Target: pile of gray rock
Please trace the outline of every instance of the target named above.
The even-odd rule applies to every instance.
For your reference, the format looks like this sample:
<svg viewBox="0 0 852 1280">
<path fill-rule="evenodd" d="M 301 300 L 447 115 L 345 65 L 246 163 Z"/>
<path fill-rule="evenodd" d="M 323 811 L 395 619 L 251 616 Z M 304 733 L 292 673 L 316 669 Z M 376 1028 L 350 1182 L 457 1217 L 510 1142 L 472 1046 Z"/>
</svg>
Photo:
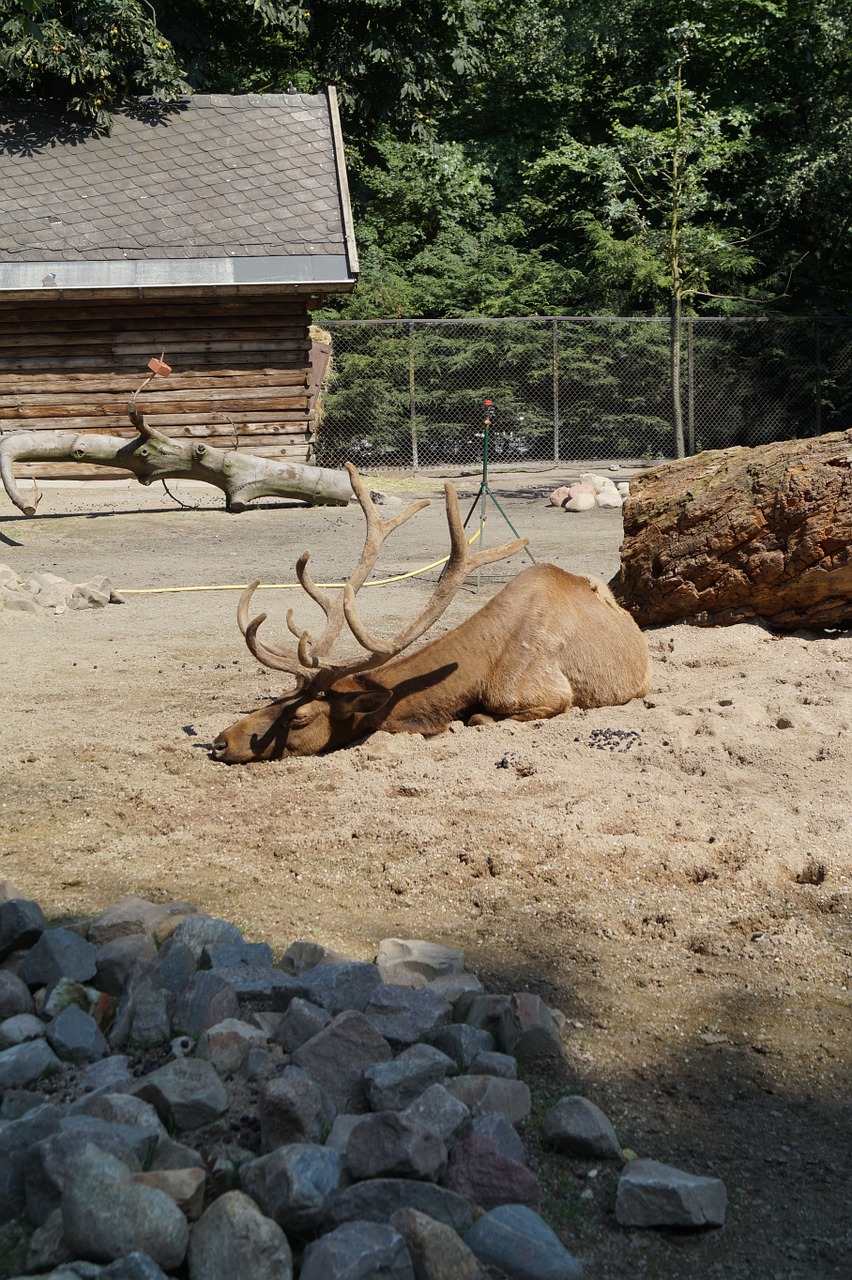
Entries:
<svg viewBox="0 0 852 1280">
<path fill-rule="evenodd" d="M 101 576 L 84 583 L 75 584 L 55 574 L 44 572 L 32 572 L 28 578 L 24 578 L 7 565 L 0 565 L 0 610 L 36 613 L 47 611 L 60 615 L 68 610 L 99 608 L 111 603 L 124 603 L 123 597 L 115 591 L 109 579 Z"/>
<path fill-rule="evenodd" d="M 199 914 L 189 903 L 156 904 L 130 896 L 90 919 L 47 924 L 38 905 L 7 887 L 0 894 L 0 1222 L 20 1231 L 27 1248 L 22 1274 L 48 1273 L 52 1280 L 162 1280 L 170 1274 L 197 1280 L 374 1280 L 468 1280 L 495 1274 L 526 1280 L 576 1280 L 582 1266 L 540 1216 L 542 1188 L 528 1164 L 520 1129 L 530 1122 L 531 1096 L 518 1065 L 561 1058 L 564 1019 L 532 993 L 487 994 L 457 950 L 422 941 L 385 939 L 373 964 L 349 959 L 312 942 L 295 942 L 277 962 L 267 944 L 247 942 L 233 924 Z M 726 1208 L 723 1184 L 645 1160 L 630 1159 L 619 1181 L 616 1213 L 622 1225 L 692 1227 L 722 1224 Z M 590 1100 L 566 1095 L 544 1117 L 544 1141 L 569 1156 L 624 1160 L 613 1126 Z"/>
</svg>

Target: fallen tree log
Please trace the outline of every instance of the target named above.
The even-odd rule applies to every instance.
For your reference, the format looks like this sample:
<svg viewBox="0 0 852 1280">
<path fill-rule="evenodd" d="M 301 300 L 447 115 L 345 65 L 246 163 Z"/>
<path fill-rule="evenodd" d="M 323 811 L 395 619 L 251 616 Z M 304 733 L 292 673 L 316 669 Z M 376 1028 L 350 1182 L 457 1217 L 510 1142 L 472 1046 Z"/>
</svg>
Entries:
<svg viewBox="0 0 852 1280">
<path fill-rule="evenodd" d="M 252 500 L 262 497 L 298 498 L 313 505 L 346 505 L 353 494 L 347 472 L 268 459 L 237 450 L 222 450 L 197 441 L 175 440 L 152 428 L 132 404 L 128 408 L 133 426 L 140 432 L 136 439 L 89 433 L 18 431 L 0 438 L 0 476 L 10 500 L 26 515 L 34 515 L 38 499 L 20 492 L 13 476 L 13 463 L 59 460 L 116 467 L 131 471 L 145 487 L 159 480 L 184 478 L 210 483 L 225 492 L 227 511 L 242 512 Z"/>
<path fill-rule="evenodd" d="M 668 624 L 683 620 L 700 625 L 718 625 L 758 618 L 775 630 L 834 627 L 852 624 L 852 430 L 810 439 L 778 442 L 756 447 L 710 451 L 654 469 L 634 478 L 623 512 L 624 528 L 620 573 L 610 586 L 641 626 Z"/>
</svg>

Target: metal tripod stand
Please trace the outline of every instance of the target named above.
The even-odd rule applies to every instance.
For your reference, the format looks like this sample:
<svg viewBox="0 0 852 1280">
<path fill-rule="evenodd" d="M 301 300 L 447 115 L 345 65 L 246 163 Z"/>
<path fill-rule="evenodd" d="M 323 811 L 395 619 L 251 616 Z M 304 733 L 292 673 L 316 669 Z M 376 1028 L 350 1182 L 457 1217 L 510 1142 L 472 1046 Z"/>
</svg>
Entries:
<svg viewBox="0 0 852 1280">
<path fill-rule="evenodd" d="M 516 538 L 520 536 L 488 483 L 488 470 L 490 446 L 490 435 L 496 411 L 492 400 L 485 400 L 483 404 L 484 410 L 484 422 L 482 464 L 482 476 L 478 491 L 463 523 L 463 528 L 466 528 L 474 511 L 479 507 L 479 538 L 481 543 L 486 517 L 486 504 L 489 497 Z M 534 556 L 528 546 L 523 549 L 532 562 L 536 563 Z M 479 589 L 479 570 L 477 576 L 477 593 Z"/>
</svg>

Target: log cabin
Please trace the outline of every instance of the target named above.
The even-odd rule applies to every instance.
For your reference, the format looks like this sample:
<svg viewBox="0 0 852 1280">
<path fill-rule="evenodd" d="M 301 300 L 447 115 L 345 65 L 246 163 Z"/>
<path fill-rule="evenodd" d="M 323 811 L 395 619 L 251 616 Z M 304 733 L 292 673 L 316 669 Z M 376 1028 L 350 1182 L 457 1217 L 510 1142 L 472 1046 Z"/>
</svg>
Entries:
<svg viewBox="0 0 852 1280">
<path fill-rule="evenodd" d="M 196 95 L 165 106 L 133 102 L 116 112 L 111 132 L 74 131 L 31 103 L 0 103 L 0 430 L 95 432 L 134 438 L 126 403 L 148 375 L 148 361 L 162 355 L 172 374 L 151 380 L 139 403 L 151 425 L 166 434 L 297 462 L 314 462 L 317 395 L 329 348 L 311 339 L 311 311 L 327 295 L 353 289 L 358 269 L 336 94 L 331 86 L 323 94 Z M 39 478 L 113 478 L 125 474 L 113 468 L 42 462 L 16 464 L 15 475 Z"/>
</svg>

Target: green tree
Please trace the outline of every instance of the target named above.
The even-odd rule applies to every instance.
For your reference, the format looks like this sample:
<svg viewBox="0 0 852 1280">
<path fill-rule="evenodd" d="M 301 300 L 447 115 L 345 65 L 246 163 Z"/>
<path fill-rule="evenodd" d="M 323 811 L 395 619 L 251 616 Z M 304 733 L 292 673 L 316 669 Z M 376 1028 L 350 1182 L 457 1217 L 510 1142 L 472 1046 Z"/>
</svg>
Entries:
<svg viewBox="0 0 852 1280">
<path fill-rule="evenodd" d="M 607 290 L 641 310 L 658 310 L 664 301 L 669 311 L 672 418 L 676 455 L 685 455 L 680 384 L 682 316 L 684 305 L 734 287 L 754 272 L 756 261 L 735 221 L 735 208 L 719 194 L 719 180 L 735 166 L 749 141 L 748 123 L 742 112 L 711 110 L 702 96 L 688 85 L 684 74 L 692 43 L 701 35 L 701 28 L 684 22 L 667 32 L 673 51 L 643 109 L 630 123 L 614 118 L 607 141 L 586 146 L 571 137 L 529 169 L 531 186 L 544 174 L 549 192 L 563 178 L 566 216 L 585 236 L 597 276 Z M 578 212 L 574 191 L 585 186 L 587 208 Z"/>
<path fill-rule="evenodd" d="M 103 128 L 109 124 L 111 110 L 119 99 L 132 95 L 146 95 L 164 103 L 189 90 L 172 47 L 157 26 L 152 9 L 140 0 L 0 0 L 0 95 L 57 100 L 73 114 Z"/>
</svg>

